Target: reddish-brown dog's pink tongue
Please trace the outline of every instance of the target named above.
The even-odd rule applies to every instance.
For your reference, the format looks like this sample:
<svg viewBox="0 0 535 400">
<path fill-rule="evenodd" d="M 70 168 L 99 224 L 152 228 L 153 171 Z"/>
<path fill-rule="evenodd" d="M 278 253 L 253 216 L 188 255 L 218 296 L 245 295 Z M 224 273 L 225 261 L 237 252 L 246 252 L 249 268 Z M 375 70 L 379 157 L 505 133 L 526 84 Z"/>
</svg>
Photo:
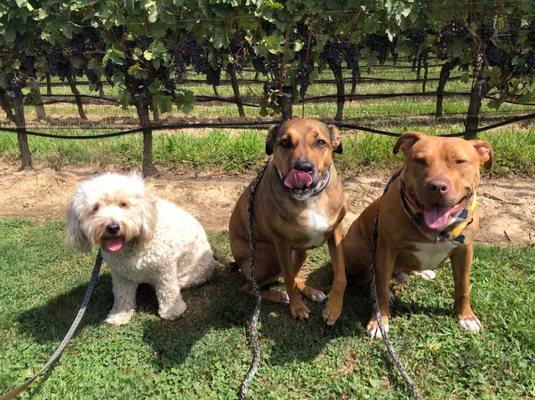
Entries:
<svg viewBox="0 0 535 400">
<path fill-rule="evenodd" d="M 123 239 L 119 238 L 111 238 L 106 240 L 106 245 L 107 249 L 111 252 L 117 252 L 121 250 L 123 246 Z"/>
<path fill-rule="evenodd" d="M 312 183 L 313 180 L 311 175 L 309 173 L 299 170 L 295 169 L 291 169 L 287 175 L 284 181 L 284 185 L 289 188 L 294 189 L 301 189 L 309 187 Z"/>
<path fill-rule="evenodd" d="M 432 207 L 426 207 L 424 210 L 424 219 L 426 224 L 429 228 L 438 230 L 446 226 L 450 222 L 451 218 L 451 214 L 452 208 Z"/>
</svg>

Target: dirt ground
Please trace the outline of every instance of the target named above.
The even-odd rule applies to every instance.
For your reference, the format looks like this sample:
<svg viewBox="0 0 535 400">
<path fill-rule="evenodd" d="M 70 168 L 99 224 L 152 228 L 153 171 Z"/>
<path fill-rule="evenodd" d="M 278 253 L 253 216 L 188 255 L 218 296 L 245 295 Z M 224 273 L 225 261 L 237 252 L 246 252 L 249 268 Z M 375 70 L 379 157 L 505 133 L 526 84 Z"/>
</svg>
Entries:
<svg viewBox="0 0 535 400">
<path fill-rule="evenodd" d="M 33 216 L 45 218 L 63 218 L 67 202 L 77 183 L 84 179 L 103 171 L 97 168 L 80 168 L 68 167 L 60 171 L 40 166 L 30 171 L 17 172 L 17 165 L 0 162 L 0 216 Z M 483 179 L 478 192 L 482 209 L 481 227 L 478 238 L 482 242 L 505 245 L 509 244 L 535 246 L 535 179 L 502 178 L 488 180 Z M 237 198 L 254 175 L 248 174 L 233 176 L 217 174 L 207 174 L 195 176 L 182 175 L 163 171 L 158 178 L 149 179 L 149 186 L 153 193 L 173 201 L 197 217 L 207 230 L 214 231 L 226 230 L 228 226 L 228 219 Z M 349 211 L 344 221 L 346 228 L 372 200 L 381 194 L 388 177 L 386 173 L 382 175 L 346 177 L 344 183 Z"/>
</svg>

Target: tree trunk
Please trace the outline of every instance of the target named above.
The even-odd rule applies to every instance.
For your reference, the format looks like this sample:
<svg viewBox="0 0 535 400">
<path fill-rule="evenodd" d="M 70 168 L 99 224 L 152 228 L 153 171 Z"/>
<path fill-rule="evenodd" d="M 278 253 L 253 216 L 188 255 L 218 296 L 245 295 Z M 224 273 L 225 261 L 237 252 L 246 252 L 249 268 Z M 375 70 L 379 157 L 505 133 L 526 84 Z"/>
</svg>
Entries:
<svg viewBox="0 0 535 400">
<path fill-rule="evenodd" d="M 356 93 L 356 89 L 358 81 L 360 78 L 360 69 L 358 65 L 352 70 L 352 78 L 351 95 L 355 95 Z"/>
<path fill-rule="evenodd" d="M 81 119 L 87 119 L 87 117 L 83 109 L 83 106 L 79 91 L 77 87 L 76 86 L 75 78 L 72 76 L 67 76 L 67 80 L 71 89 L 71 91 L 75 97 L 79 115 Z"/>
<path fill-rule="evenodd" d="M 28 84 L 32 97 L 36 101 L 35 107 L 38 120 L 46 119 L 46 112 L 40 91 L 40 88 L 38 82 L 32 79 L 28 79 Z"/>
<path fill-rule="evenodd" d="M 419 80 L 420 80 L 421 74 L 422 60 L 422 56 L 420 53 L 418 56 L 416 68 L 416 79 Z"/>
<path fill-rule="evenodd" d="M 218 90 L 217 86 L 216 85 L 212 85 L 214 96 L 218 97 L 220 96 Z"/>
<path fill-rule="evenodd" d="M 101 97 L 105 97 L 104 84 L 101 80 L 99 88 L 99 96 Z"/>
<path fill-rule="evenodd" d="M 45 76 L 46 79 L 47 95 L 51 95 L 52 93 L 52 91 L 51 78 L 49 73 L 46 73 Z"/>
<path fill-rule="evenodd" d="M 21 92 L 15 95 L 14 104 L 14 117 L 17 128 L 17 137 L 19 149 L 21 156 L 22 165 L 18 170 L 24 170 L 31 169 L 32 167 L 31 153 L 30 152 L 26 131 L 24 111 L 24 97 Z"/>
<path fill-rule="evenodd" d="M 476 81 L 471 91 L 469 105 L 465 123 L 465 139 L 477 139 L 477 133 L 474 131 L 478 128 L 479 122 L 479 113 L 481 108 L 482 102 L 482 98 L 486 95 L 489 90 L 489 85 L 487 81 L 480 76 L 478 76 Z"/>
<path fill-rule="evenodd" d="M 152 158 L 152 130 L 150 126 L 150 120 L 149 115 L 148 102 L 144 99 L 138 99 L 135 103 L 136 108 L 141 125 L 143 129 L 143 152 L 142 173 L 144 177 L 152 176 L 157 174 L 157 170 L 153 163 Z"/>
<path fill-rule="evenodd" d="M 336 84 L 337 92 L 337 111 L 334 119 L 339 121 L 343 119 L 343 112 L 345 100 L 345 91 L 342 68 L 341 69 L 333 70 L 333 72 Z"/>
<path fill-rule="evenodd" d="M 437 90 L 436 101 L 436 106 L 435 117 L 439 118 L 443 116 L 443 104 L 444 92 L 446 84 L 450 76 L 450 73 L 454 65 L 449 62 L 445 62 L 441 68 Z"/>
<path fill-rule="evenodd" d="M 238 110 L 239 116 L 241 117 L 245 117 L 244 109 L 240 95 L 238 81 L 236 76 L 236 72 L 234 66 L 230 63 L 227 70 L 230 76 L 232 88 L 234 93 L 234 97 Z"/>
<path fill-rule="evenodd" d="M 160 121 L 160 114 L 158 109 L 157 106 L 153 105 L 152 107 L 153 115 L 153 121 L 158 122 Z"/>
<path fill-rule="evenodd" d="M 422 92 L 424 93 L 426 92 L 426 88 L 428 76 L 428 70 L 429 66 L 428 61 L 428 57 L 429 53 L 427 51 L 423 56 L 423 61 L 424 73 L 422 85 Z"/>
<path fill-rule="evenodd" d="M 293 91 L 291 87 L 283 87 L 283 93 L 281 97 L 281 102 L 280 100 L 282 118 L 283 120 L 287 120 L 292 118 L 293 116 L 293 94 L 292 96 Z"/>
</svg>

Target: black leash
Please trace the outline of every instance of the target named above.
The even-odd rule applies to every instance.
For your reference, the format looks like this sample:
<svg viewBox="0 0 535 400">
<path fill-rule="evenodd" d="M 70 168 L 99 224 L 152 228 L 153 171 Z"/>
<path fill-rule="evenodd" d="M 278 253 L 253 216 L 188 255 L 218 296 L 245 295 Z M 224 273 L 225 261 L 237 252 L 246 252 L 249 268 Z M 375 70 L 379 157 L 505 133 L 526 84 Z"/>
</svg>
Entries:
<svg viewBox="0 0 535 400">
<path fill-rule="evenodd" d="M 388 350 L 391 359 L 402 377 L 413 400 L 420 400 L 420 396 L 412 380 L 408 374 L 390 340 L 390 338 L 382 322 L 381 314 L 378 303 L 376 280 L 376 253 L 378 234 L 379 211 L 378 211 L 374 221 L 372 232 L 371 249 L 370 274 L 371 276 L 370 290 L 373 303 L 375 316 L 384 342 Z M 401 168 L 389 180 L 384 190 L 383 195 L 385 194 L 392 183 L 401 173 Z"/>
<path fill-rule="evenodd" d="M 99 249 L 88 286 L 82 302 L 77 314 L 72 324 L 67 333 L 56 350 L 44 366 L 36 373 L 22 384 L 16 387 L 6 394 L 1 396 L 0 400 L 9 400 L 13 399 L 28 388 L 38 377 L 43 375 L 54 363 L 58 361 L 70 340 L 74 334 L 86 310 L 90 298 L 99 275 L 102 259 L 101 250 Z"/>
<path fill-rule="evenodd" d="M 260 290 L 255 278 L 254 268 L 254 264 L 256 253 L 256 244 L 254 236 L 254 197 L 258 186 L 269 164 L 268 160 L 259 172 L 255 179 L 252 183 L 248 201 L 248 222 L 249 244 L 249 279 L 252 286 L 255 298 L 255 308 L 252 315 L 249 330 L 249 341 L 252 353 L 252 359 L 247 372 L 242 380 L 239 391 L 237 394 L 238 399 L 243 400 L 247 399 L 247 393 L 249 385 L 257 370 L 260 362 L 261 355 L 258 343 L 258 326 L 261 308 L 262 296 L 261 298 Z"/>
</svg>

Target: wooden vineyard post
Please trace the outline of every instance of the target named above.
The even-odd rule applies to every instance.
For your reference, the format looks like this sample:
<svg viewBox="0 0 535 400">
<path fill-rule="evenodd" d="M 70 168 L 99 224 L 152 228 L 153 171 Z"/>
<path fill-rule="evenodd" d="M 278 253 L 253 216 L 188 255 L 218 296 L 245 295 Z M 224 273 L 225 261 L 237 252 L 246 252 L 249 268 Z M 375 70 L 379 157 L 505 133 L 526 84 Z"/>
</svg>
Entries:
<svg viewBox="0 0 535 400">
<path fill-rule="evenodd" d="M 444 90 L 447 82 L 450 76 L 450 74 L 453 64 L 449 62 L 445 62 L 441 68 L 437 90 L 436 99 L 436 104 L 435 117 L 439 118 L 443 116 L 443 106 Z"/>
<path fill-rule="evenodd" d="M 356 94 L 356 89 L 358 81 L 360 78 L 360 68 L 357 63 L 357 65 L 352 70 L 352 79 L 351 94 L 352 96 Z"/>
<path fill-rule="evenodd" d="M 293 92 L 291 87 L 283 87 L 283 93 L 280 97 L 280 103 L 282 118 L 283 120 L 287 120 L 292 118 L 293 116 L 293 99 L 292 92 Z"/>
<path fill-rule="evenodd" d="M 230 76 L 231 83 L 234 95 L 235 102 L 237 106 L 239 115 L 241 117 L 245 117 L 244 109 L 240 95 L 238 82 L 235 68 L 233 64 L 229 64 L 228 68 L 227 70 Z"/>
<path fill-rule="evenodd" d="M 79 90 L 76 86 L 75 78 L 73 76 L 69 75 L 67 78 L 68 83 L 75 98 L 80 118 L 86 120 L 87 118 L 84 111 L 82 102 Z"/>
<path fill-rule="evenodd" d="M 471 91 L 468 110 L 465 123 L 465 131 L 466 129 L 465 139 L 476 139 L 477 135 L 475 131 L 477 130 L 479 123 L 479 115 L 482 103 L 482 98 L 487 94 L 488 90 L 488 85 L 487 81 L 480 76 L 478 76 L 474 85 Z"/>
<path fill-rule="evenodd" d="M 343 112 L 345 100 L 345 89 L 344 85 L 343 72 L 341 68 L 333 69 L 333 72 L 336 84 L 337 92 L 337 111 L 335 116 L 335 120 L 343 120 Z"/>
<path fill-rule="evenodd" d="M 154 176 L 158 172 L 152 161 L 152 149 L 153 145 L 152 130 L 150 126 L 150 122 L 148 102 L 148 97 L 145 93 L 137 95 L 134 95 L 134 100 L 140 123 L 142 127 L 143 137 L 143 150 L 142 173 L 144 177 Z"/>
<path fill-rule="evenodd" d="M 52 93 L 52 91 L 51 78 L 49 73 L 46 73 L 45 76 L 46 81 L 47 95 L 51 95 Z"/>
<path fill-rule="evenodd" d="M 30 89 L 32 99 L 35 101 L 35 106 L 37 118 L 41 120 L 46 118 L 46 112 L 42 98 L 39 85 L 37 81 L 33 79 L 28 79 L 28 85 Z"/>
<path fill-rule="evenodd" d="M 15 94 L 14 103 L 14 111 L 13 115 L 17 129 L 17 138 L 22 164 L 19 170 L 24 170 L 31 169 L 32 167 L 31 153 L 30 152 L 26 131 L 24 111 L 24 95 L 20 92 Z"/>
</svg>

